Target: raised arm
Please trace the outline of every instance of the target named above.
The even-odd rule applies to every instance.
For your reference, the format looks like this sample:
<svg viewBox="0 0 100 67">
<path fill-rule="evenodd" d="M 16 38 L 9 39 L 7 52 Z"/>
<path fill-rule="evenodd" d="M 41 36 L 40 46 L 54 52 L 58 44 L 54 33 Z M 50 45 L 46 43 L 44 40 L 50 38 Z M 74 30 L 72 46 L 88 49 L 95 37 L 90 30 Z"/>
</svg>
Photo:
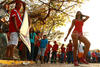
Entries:
<svg viewBox="0 0 100 67">
<path fill-rule="evenodd" d="M 68 31 L 68 33 L 64 40 L 65 42 L 68 37 L 71 31 L 74 26 L 75 20 L 73 20 L 71 26 Z"/>
<path fill-rule="evenodd" d="M 83 15 L 81 16 L 85 17 L 83 20 L 84 23 L 89 17 L 90 16 Z"/>
</svg>

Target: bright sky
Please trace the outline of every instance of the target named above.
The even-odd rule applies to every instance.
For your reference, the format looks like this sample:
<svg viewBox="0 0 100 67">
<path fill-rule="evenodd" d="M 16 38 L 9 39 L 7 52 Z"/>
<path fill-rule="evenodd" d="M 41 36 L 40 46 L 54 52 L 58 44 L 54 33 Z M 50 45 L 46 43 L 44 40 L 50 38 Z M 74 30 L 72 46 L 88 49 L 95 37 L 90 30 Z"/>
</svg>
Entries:
<svg viewBox="0 0 100 67">
<path fill-rule="evenodd" d="M 80 9 L 77 10 L 79 10 L 84 14 L 90 16 L 90 17 L 86 22 L 83 27 L 83 32 L 88 32 L 86 35 L 87 39 L 90 41 L 91 45 L 90 50 L 96 49 L 100 49 L 100 19 L 99 21 L 100 17 L 100 8 L 99 10 L 100 6 L 100 0 L 91 0 L 89 1 L 84 3 Z M 61 29 L 63 32 L 68 32 L 69 26 L 70 28 L 71 23 L 67 23 L 67 26 L 66 27 L 62 27 Z M 64 43 L 67 44 L 69 40 L 71 37 L 72 36 L 69 36 L 67 41 L 65 42 L 67 43 L 64 42 L 62 38 L 62 43 Z M 64 34 L 66 35 L 68 33 Z"/>
</svg>

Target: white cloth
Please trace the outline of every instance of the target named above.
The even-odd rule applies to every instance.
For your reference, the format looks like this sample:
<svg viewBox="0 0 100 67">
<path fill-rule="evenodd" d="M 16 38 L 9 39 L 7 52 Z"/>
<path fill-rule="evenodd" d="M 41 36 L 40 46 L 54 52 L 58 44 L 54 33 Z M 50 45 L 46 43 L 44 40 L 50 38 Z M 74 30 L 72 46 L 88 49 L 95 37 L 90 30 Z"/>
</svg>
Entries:
<svg viewBox="0 0 100 67">
<path fill-rule="evenodd" d="M 78 47 L 78 51 L 82 53 L 84 53 L 83 45 L 81 44 L 79 44 Z"/>
<path fill-rule="evenodd" d="M 18 38 L 19 40 L 18 33 L 17 32 L 13 32 L 11 33 L 10 34 L 10 40 L 8 45 L 18 45 Z"/>
</svg>

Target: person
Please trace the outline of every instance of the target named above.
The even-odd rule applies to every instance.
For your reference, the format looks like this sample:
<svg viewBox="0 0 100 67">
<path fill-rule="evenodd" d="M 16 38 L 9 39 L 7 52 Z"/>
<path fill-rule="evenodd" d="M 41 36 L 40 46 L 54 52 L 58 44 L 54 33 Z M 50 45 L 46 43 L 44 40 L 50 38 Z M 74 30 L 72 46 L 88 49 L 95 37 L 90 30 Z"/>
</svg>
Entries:
<svg viewBox="0 0 100 67">
<path fill-rule="evenodd" d="M 43 35 L 43 39 L 41 39 L 40 44 L 40 45 L 37 58 L 40 59 L 40 55 L 41 57 L 41 64 L 44 63 L 44 56 L 45 52 L 48 42 L 47 36 L 45 35 Z"/>
<path fill-rule="evenodd" d="M 56 63 L 57 54 L 58 46 L 57 42 L 55 41 L 54 40 L 54 44 L 52 48 L 52 52 L 51 63 L 54 63 L 52 62 Z"/>
<path fill-rule="evenodd" d="M 81 43 L 79 40 L 78 51 L 78 56 L 79 62 L 80 60 L 83 56 L 84 52 L 84 47 Z"/>
<path fill-rule="evenodd" d="M 48 41 L 48 44 L 46 49 L 45 54 L 44 62 L 48 63 L 50 56 L 50 49 L 52 48 L 52 44 L 51 46 L 50 41 Z"/>
<path fill-rule="evenodd" d="M 33 56 L 33 60 L 36 61 L 36 58 L 38 54 L 38 52 L 40 45 L 40 31 L 37 31 L 36 34 L 35 43 L 34 47 L 34 51 L 33 54 L 34 52 Z"/>
<path fill-rule="evenodd" d="M 73 47 L 72 40 L 69 40 L 69 42 L 67 46 L 67 59 L 68 63 L 72 63 L 71 62 L 73 63 Z"/>
<path fill-rule="evenodd" d="M 52 45 L 51 45 L 49 40 L 47 47 L 47 64 L 49 62 L 50 54 L 50 50 L 52 47 Z"/>
<path fill-rule="evenodd" d="M 93 57 L 92 61 L 93 63 L 96 62 L 96 56 L 97 58 L 95 51 L 93 51 L 92 54 L 92 59 Z"/>
<path fill-rule="evenodd" d="M 31 49 L 31 59 L 29 56 L 30 59 L 28 60 L 33 60 L 34 54 L 34 45 L 36 41 L 35 42 L 36 38 L 36 33 L 35 33 L 33 28 L 30 28 L 30 37 Z"/>
<path fill-rule="evenodd" d="M 67 35 L 64 40 L 65 42 L 68 37 L 70 33 L 73 28 L 74 27 L 75 27 L 73 32 L 72 33 L 72 38 L 74 46 L 74 52 L 73 50 L 74 56 L 74 64 L 75 66 L 79 66 L 77 59 L 77 52 L 78 44 L 78 40 L 84 43 L 84 46 L 85 44 L 83 59 L 82 57 L 81 62 L 88 64 L 88 62 L 86 60 L 86 56 L 88 52 L 90 47 L 90 43 L 87 38 L 83 35 L 83 31 L 82 30 L 84 22 L 90 17 L 85 15 L 84 15 L 80 12 L 82 11 L 77 11 L 76 16 L 76 17 L 72 22 L 72 23 L 71 27 L 70 27 Z"/>
<path fill-rule="evenodd" d="M 64 44 L 62 44 L 61 49 L 61 61 L 59 62 L 63 63 L 64 63 L 64 62 L 65 50 Z"/>
<path fill-rule="evenodd" d="M 87 60 L 89 62 L 91 62 L 91 53 L 92 52 L 88 51 Z"/>
<path fill-rule="evenodd" d="M 7 36 L 8 30 L 8 23 L 9 19 L 7 21 L 7 18 L 9 18 L 8 9 L 8 5 L 9 6 L 6 2 L 6 0 L 5 0 L 1 2 L 0 5 L 0 12 L 1 10 L 0 15 L 0 53 L 3 53 L 1 54 L 0 54 L 0 58 L 3 59 L 4 59 L 5 55 L 6 47 L 7 49 L 8 40 Z M 2 12 L 3 9 L 3 14 Z M 1 13 L 2 13 L 2 14 L 1 15 Z M 8 15 L 8 16 L 7 17 L 7 15 Z"/>
<path fill-rule="evenodd" d="M 17 47 L 19 36 L 18 38 L 19 34 L 19 30 L 21 26 L 22 22 L 22 18 L 20 12 L 19 11 L 21 7 L 21 4 L 18 0 L 16 3 L 15 9 L 12 9 L 11 11 L 10 18 L 9 23 L 10 21 L 9 25 L 10 39 L 9 43 L 7 47 L 6 57 L 8 57 L 10 59 L 16 59 L 18 58 L 14 57 L 14 52 L 16 45 Z"/>
</svg>

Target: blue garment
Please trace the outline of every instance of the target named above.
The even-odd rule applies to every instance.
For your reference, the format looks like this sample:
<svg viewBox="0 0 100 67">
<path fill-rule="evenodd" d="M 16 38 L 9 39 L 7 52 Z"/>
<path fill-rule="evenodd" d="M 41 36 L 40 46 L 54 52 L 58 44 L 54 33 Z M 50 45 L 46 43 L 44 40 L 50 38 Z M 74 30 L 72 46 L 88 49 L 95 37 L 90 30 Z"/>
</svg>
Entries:
<svg viewBox="0 0 100 67">
<path fill-rule="evenodd" d="M 48 43 L 48 39 L 42 39 L 40 44 L 40 48 L 46 48 L 46 46 Z"/>
<path fill-rule="evenodd" d="M 46 48 L 39 48 L 38 55 L 44 56 Z"/>
<path fill-rule="evenodd" d="M 89 50 L 88 52 L 88 56 L 91 56 L 91 52 Z"/>
<path fill-rule="evenodd" d="M 36 33 L 30 33 L 30 42 L 34 44 Z"/>
<path fill-rule="evenodd" d="M 64 61 L 64 59 L 65 53 L 62 52 L 61 54 L 60 61 L 62 64 Z"/>
</svg>

